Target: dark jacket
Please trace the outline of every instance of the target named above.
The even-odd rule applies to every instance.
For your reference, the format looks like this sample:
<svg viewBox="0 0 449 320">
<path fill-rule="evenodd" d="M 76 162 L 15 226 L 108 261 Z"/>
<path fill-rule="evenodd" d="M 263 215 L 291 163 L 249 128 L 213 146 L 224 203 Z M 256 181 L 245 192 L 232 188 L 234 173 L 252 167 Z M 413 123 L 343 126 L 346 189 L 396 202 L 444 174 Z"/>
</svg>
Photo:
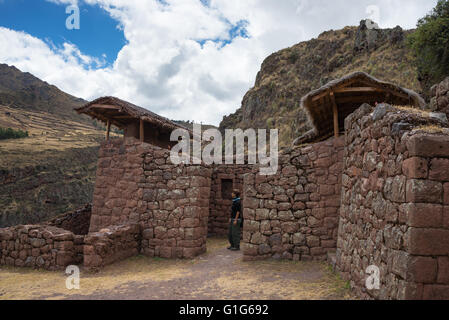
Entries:
<svg viewBox="0 0 449 320">
<path fill-rule="evenodd" d="M 233 203 L 231 209 L 231 218 L 234 219 L 236 218 L 237 214 L 237 212 L 240 212 L 239 219 L 242 219 L 243 217 L 243 215 L 241 207 L 241 202 L 240 198 L 235 198 L 237 199 L 233 199 Z"/>
</svg>

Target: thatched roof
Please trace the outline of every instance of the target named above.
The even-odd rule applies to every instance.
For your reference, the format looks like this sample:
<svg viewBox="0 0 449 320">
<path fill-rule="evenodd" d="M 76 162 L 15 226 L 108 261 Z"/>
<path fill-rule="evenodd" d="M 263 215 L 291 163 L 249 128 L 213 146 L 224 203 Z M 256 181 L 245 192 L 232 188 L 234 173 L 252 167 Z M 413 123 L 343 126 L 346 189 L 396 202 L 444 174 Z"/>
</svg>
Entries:
<svg viewBox="0 0 449 320">
<path fill-rule="evenodd" d="M 188 128 L 173 122 L 148 110 L 117 98 L 113 97 L 101 97 L 79 108 L 74 109 L 80 114 L 86 114 L 96 119 L 106 123 L 109 122 L 119 128 L 123 129 L 131 123 L 139 122 L 142 120 L 164 131 L 170 131 L 181 128 L 190 131 Z"/>
<path fill-rule="evenodd" d="M 314 141 L 329 137 L 334 133 L 338 136 L 338 131 L 344 129 L 344 122 L 345 118 L 359 108 L 364 102 L 373 105 L 384 102 L 395 105 L 407 105 L 419 108 L 423 108 L 426 104 L 422 97 L 415 92 L 401 87 L 397 85 L 379 80 L 363 72 L 355 72 L 337 80 L 332 81 L 320 88 L 309 93 L 301 99 L 301 106 L 307 111 L 310 121 L 314 128 L 315 134 Z M 335 115 L 334 110 L 338 116 L 338 121 Z"/>
</svg>

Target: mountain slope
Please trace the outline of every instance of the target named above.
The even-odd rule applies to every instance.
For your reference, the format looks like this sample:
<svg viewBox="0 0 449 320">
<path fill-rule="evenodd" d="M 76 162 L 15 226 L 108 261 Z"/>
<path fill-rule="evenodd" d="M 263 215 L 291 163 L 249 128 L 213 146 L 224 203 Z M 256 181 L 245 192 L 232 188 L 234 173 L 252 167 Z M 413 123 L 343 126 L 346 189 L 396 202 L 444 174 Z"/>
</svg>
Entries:
<svg viewBox="0 0 449 320">
<path fill-rule="evenodd" d="M 0 127 L 18 129 L 29 132 L 29 137 L 20 139 L 0 140 L 0 228 L 12 225 L 36 223 L 81 206 L 91 201 L 95 176 L 99 142 L 104 138 L 104 132 L 94 126 L 94 122 L 87 117 L 77 115 L 73 108 L 84 103 L 82 99 L 75 98 L 27 73 L 23 73 L 14 67 L 0 64 Z"/>
<path fill-rule="evenodd" d="M 241 108 L 235 113 L 224 118 L 220 126 L 221 131 L 228 128 L 256 128 L 279 129 L 280 147 L 289 147 L 293 140 L 311 129 L 305 111 L 300 108 L 300 99 L 308 92 L 321 86 L 332 80 L 354 71 L 364 71 L 380 79 L 396 83 L 407 88 L 420 92 L 421 88 L 418 78 L 412 55 L 405 43 L 406 35 L 411 31 L 403 31 L 399 26 L 394 29 L 373 30 L 367 28 L 366 21 L 362 21 L 359 27 L 347 27 L 341 30 L 324 32 L 316 39 L 300 43 L 290 48 L 282 50 L 271 55 L 264 61 L 256 79 L 255 86 L 247 93 L 243 99 Z"/>
<path fill-rule="evenodd" d="M 14 66 L 9 66 L 5 64 L 0 64 L 0 105 L 7 106 L 18 109 L 36 112 L 36 111 L 45 112 L 57 116 L 62 119 L 75 121 L 92 124 L 92 121 L 87 117 L 83 115 L 78 115 L 72 108 L 79 107 L 87 102 L 82 99 L 74 97 L 60 90 L 55 86 L 49 84 L 41 80 L 29 73 L 22 72 Z"/>
</svg>

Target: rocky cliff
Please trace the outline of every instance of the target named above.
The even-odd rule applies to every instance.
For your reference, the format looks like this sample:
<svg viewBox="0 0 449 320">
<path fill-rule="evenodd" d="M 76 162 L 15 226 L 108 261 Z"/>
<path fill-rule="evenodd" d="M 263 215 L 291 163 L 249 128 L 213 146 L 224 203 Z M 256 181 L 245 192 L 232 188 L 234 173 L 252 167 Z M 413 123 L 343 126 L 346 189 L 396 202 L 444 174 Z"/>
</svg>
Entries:
<svg viewBox="0 0 449 320">
<path fill-rule="evenodd" d="M 411 31 L 405 31 L 398 27 L 391 29 L 371 29 L 370 21 L 362 21 L 359 27 L 347 27 L 341 30 L 324 32 L 318 38 L 298 44 L 270 55 L 263 63 L 260 71 L 257 75 L 254 87 L 244 96 L 241 107 L 237 112 L 224 118 L 220 126 L 221 131 L 228 128 L 263 128 L 272 129 L 276 128 L 280 130 L 280 147 L 289 147 L 293 140 L 311 129 L 305 111 L 300 108 L 300 100 L 306 93 L 346 74 L 355 71 L 364 71 L 380 79 L 384 79 L 410 89 L 420 92 L 421 88 L 418 78 L 413 56 L 406 45 L 405 38 Z"/>
</svg>

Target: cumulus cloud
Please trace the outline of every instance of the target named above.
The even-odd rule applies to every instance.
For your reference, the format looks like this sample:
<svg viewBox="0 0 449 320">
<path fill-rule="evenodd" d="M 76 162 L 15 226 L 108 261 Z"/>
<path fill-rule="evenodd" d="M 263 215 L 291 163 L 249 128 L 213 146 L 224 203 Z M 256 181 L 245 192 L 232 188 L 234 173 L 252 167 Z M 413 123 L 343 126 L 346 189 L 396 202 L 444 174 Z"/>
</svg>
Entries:
<svg viewBox="0 0 449 320">
<path fill-rule="evenodd" d="M 142 106 L 172 119 L 196 120 L 218 125 L 223 116 L 237 110 L 245 92 L 252 86 L 256 75 L 264 58 L 273 52 L 316 36 L 323 31 L 356 24 L 373 13 L 366 10 L 371 5 L 376 5 L 380 27 L 392 27 L 399 25 L 405 28 L 413 28 L 417 20 L 433 7 L 437 1 L 407 0 L 280 0 L 145 0 L 138 1 L 116 0 L 46 0 L 63 5 L 84 1 L 90 5 L 99 5 L 119 24 L 127 41 L 112 66 L 106 67 L 103 57 L 91 57 L 81 52 L 75 45 L 67 43 L 61 48 L 55 48 L 49 43 L 26 34 L 5 28 L 0 28 L 0 61 L 14 65 L 60 87 L 64 91 L 88 100 L 104 95 L 114 95 Z"/>
</svg>

